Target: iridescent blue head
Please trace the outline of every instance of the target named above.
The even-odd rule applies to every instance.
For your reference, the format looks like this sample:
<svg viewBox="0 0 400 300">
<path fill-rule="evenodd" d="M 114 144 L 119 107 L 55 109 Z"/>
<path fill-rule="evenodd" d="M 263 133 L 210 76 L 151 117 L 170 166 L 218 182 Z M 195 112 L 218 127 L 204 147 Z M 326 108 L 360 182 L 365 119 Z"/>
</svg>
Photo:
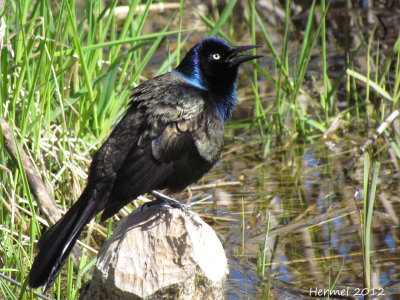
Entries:
<svg viewBox="0 0 400 300">
<path fill-rule="evenodd" d="M 200 89 L 210 92 L 213 96 L 209 98 L 214 100 L 214 104 L 220 113 L 224 122 L 229 118 L 236 104 L 236 81 L 239 65 L 244 62 L 261 57 L 263 57 L 258 55 L 237 55 L 241 52 L 249 50 L 258 47 L 253 45 L 232 47 L 223 39 L 215 37 L 206 38 L 197 43 L 186 55 L 176 70 L 190 83 Z"/>
</svg>

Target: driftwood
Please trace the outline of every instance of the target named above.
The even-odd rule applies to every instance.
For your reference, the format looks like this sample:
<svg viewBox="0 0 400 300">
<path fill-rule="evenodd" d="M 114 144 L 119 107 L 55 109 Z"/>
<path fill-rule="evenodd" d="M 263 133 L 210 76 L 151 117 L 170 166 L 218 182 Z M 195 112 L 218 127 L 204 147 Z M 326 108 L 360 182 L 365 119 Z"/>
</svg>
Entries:
<svg viewBox="0 0 400 300">
<path fill-rule="evenodd" d="M 92 280 L 81 291 L 81 300 L 94 299 L 224 299 L 223 287 L 228 270 L 226 257 L 222 245 L 212 228 L 194 214 L 195 221 L 184 212 L 179 209 L 172 208 L 158 204 L 144 209 L 138 209 L 120 221 L 110 239 L 105 243 L 100 251 Z M 197 221 L 201 226 L 196 225 Z"/>
</svg>

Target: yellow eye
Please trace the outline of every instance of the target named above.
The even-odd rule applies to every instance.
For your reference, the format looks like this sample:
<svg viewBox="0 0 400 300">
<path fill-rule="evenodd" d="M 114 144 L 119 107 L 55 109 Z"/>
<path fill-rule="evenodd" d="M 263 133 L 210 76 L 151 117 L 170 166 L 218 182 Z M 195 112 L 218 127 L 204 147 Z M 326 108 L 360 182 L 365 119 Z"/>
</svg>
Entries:
<svg viewBox="0 0 400 300">
<path fill-rule="evenodd" d="M 219 53 L 216 53 L 212 55 L 212 58 L 215 60 L 219 60 L 221 57 Z"/>
</svg>

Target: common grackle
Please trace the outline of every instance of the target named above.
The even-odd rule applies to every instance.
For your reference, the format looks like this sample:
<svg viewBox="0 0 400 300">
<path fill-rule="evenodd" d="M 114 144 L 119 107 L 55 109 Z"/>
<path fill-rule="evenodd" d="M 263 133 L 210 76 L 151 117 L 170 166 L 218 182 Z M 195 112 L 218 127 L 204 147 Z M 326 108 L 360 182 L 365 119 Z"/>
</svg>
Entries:
<svg viewBox="0 0 400 300">
<path fill-rule="evenodd" d="M 42 235 L 37 244 L 39 252 L 32 266 L 29 276 L 29 285 L 33 288 L 44 286 L 45 291 L 51 287 L 61 270 L 81 231 L 98 213 L 103 212 L 100 220 L 106 220 L 115 214 L 124 206 L 142 194 L 151 193 L 163 201 L 167 201 L 156 190 L 166 189 L 171 192 L 179 191 L 201 178 L 218 160 L 223 147 L 223 137 L 224 123 L 230 116 L 236 104 L 236 81 L 239 64 L 262 56 L 237 55 L 241 52 L 256 48 L 256 45 L 233 47 L 221 38 L 212 37 L 201 40 L 190 50 L 175 70 L 144 82 L 133 90 L 130 106 L 124 116 L 107 139 L 94 156 L 89 171 L 87 186 L 78 200 L 62 218 Z"/>
</svg>

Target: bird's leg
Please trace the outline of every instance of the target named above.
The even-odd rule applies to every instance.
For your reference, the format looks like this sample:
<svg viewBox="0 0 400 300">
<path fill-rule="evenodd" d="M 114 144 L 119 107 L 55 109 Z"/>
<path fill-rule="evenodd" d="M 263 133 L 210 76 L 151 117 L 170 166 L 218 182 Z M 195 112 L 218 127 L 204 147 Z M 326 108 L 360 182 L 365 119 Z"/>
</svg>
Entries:
<svg viewBox="0 0 400 300">
<path fill-rule="evenodd" d="M 174 199 L 154 190 L 148 194 L 154 195 L 153 196 L 157 199 L 152 201 L 144 203 L 142 206 L 142 211 L 144 206 L 145 207 L 150 207 L 154 205 L 161 204 L 167 204 L 171 207 L 180 209 L 186 213 L 190 215 L 191 215 L 191 213 L 187 207 L 187 205 L 181 203 L 175 199 Z"/>
<path fill-rule="evenodd" d="M 194 218 L 198 217 L 194 212 L 190 211 L 186 205 L 182 203 L 177 200 L 167 196 L 157 191 L 154 190 L 149 193 L 152 195 L 157 199 L 147 204 L 147 207 L 150 203 L 150 206 L 156 204 L 161 203 L 159 202 L 164 203 L 174 208 L 178 208 L 185 212 L 186 214 L 190 216 L 192 220 L 198 227 L 202 225 Z"/>
<path fill-rule="evenodd" d="M 190 212 L 187 206 L 187 205 L 184 204 L 175 199 L 172 198 L 157 191 L 154 190 L 149 193 L 152 195 L 158 200 L 165 203 L 174 208 L 178 208 L 190 215 Z"/>
</svg>

